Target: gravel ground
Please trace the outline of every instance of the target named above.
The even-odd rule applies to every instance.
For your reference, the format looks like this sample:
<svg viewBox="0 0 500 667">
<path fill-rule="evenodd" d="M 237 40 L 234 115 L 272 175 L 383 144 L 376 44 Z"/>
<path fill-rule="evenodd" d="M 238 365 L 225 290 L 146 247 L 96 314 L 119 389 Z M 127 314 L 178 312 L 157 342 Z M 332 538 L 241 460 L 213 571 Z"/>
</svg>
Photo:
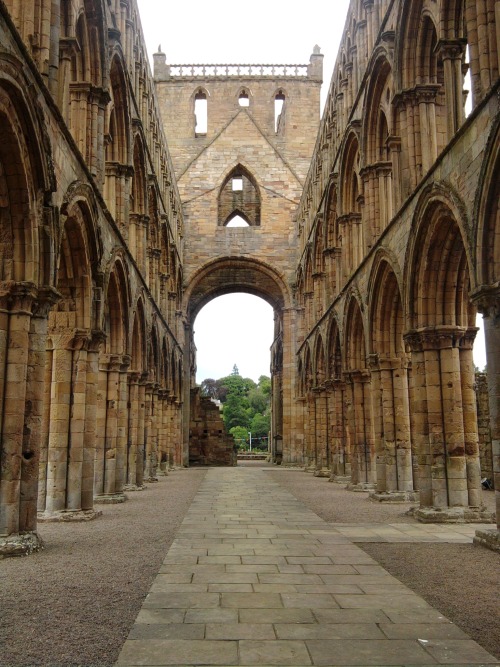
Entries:
<svg viewBox="0 0 500 667">
<path fill-rule="evenodd" d="M 207 471 L 202 469 L 192 468 L 173 472 L 141 492 L 129 493 L 127 503 L 102 506 L 103 516 L 88 523 L 45 523 L 38 526 L 46 545 L 44 550 L 25 558 L 13 558 L 0 561 L 0 661 L 1 667 L 19 665 L 54 667 L 113 665 L 180 524 Z"/>
<path fill-rule="evenodd" d="M 64 667 L 113 665 L 180 523 L 206 473 L 206 469 L 193 468 L 174 471 L 142 492 L 130 493 L 127 503 L 103 507 L 104 516 L 90 523 L 40 524 L 40 532 L 46 543 L 44 551 L 26 558 L 0 560 L 0 665 L 4 667 L 25 666 Z M 370 543 L 362 546 L 371 556 L 446 615 L 489 651 L 500 658 L 500 637 L 498 615 L 498 555 L 481 548 L 464 545 Z M 328 522 L 413 522 L 404 512 L 412 505 L 381 506 L 368 500 L 366 494 L 347 492 L 340 486 L 298 471 L 269 467 L 262 472 L 271 476 Z M 492 493 L 486 495 L 489 504 L 494 500 Z"/>
<path fill-rule="evenodd" d="M 469 544 L 395 543 L 370 543 L 356 544 L 376 560 L 386 569 L 456 624 L 488 651 L 500 660 L 499 555 L 487 549 Z M 341 486 L 298 470 L 276 469 L 265 471 L 328 523 L 416 523 L 415 519 L 405 513 L 415 504 L 382 505 L 369 500 L 367 494 L 347 491 Z M 495 509 L 494 491 L 483 493 L 485 503 L 492 513 Z"/>
</svg>

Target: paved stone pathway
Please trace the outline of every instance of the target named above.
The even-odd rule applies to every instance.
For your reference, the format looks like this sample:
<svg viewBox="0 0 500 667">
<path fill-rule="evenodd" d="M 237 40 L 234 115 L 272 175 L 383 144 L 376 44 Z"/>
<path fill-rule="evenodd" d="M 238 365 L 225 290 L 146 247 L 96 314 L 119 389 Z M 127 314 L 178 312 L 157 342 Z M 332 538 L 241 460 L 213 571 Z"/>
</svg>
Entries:
<svg viewBox="0 0 500 667">
<path fill-rule="evenodd" d="M 116 663 L 121 667 L 141 665 L 226 665 L 322 665 L 474 665 L 499 664 L 495 659 L 422 599 L 389 574 L 350 540 L 350 528 L 360 537 L 360 526 L 328 525 L 261 470 L 243 467 L 210 469 L 191 506 L 155 580 Z M 411 530 L 410 539 L 418 539 L 418 526 L 401 524 Z M 426 540 L 429 534 L 429 526 L 420 531 Z M 451 528 L 440 529 L 446 539 Z"/>
</svg>

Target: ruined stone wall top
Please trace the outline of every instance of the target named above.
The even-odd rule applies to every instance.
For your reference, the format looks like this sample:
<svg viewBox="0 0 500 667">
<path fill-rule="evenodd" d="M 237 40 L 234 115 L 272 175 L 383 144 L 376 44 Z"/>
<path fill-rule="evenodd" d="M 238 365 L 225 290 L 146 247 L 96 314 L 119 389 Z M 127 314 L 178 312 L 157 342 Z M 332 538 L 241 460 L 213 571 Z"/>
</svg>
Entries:
<svg viewBox="0 0 500 667">
<path fill-rule="evenodd" d="M 308 64 L 300 65 L 264 65 L 260 64 L 238 65 L 229 64 L 171 65 L 166 63 L 166 55 L 160 52 L 154 55 L 154 78 L 166 135 L 177 175 L 181 175 L 187 167 L 227 126 L 242 109 L 246 111 L 268 141 L 277 148 L 302 181 L 305 176 L 310 162 L 320 118 L 320 93 L 323 70 L 323 56 L 316 46 Z M 196 128 L 196 101 L 200 98 L 206 99 L 207 117 L 207 128 L 200 133 Z M 277 120 L 276 100 L 280 100 L 284 104 Z M 242 96 L 247 101 L 245 105 L 240 104 Z"/>
</svg>

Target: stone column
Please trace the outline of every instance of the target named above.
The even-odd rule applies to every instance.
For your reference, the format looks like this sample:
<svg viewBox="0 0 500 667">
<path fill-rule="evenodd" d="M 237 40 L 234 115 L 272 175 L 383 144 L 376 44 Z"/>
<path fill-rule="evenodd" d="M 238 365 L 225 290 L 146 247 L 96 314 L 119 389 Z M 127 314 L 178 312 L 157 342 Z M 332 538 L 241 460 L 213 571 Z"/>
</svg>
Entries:
<svg viewBox="0 0 500 667">
<path fill-rule="evenodd" d="M 139 385 L 140 373 L 133 371 L 128 371 L 128 390 L 129 394 L 128 401 L 128 427 L 127 450 L 126 483 L 125 491 L 138 490 L 137 481 L 137 477 L 138 459 L 137 455 L 138 437 L 139 415 Z"/>
<path fill-rule="evenodd" d="M 496 530 L 484 531 L 477 531 L 474 541 L 500 552 L 500 353 L 500 290 L 498 285 L 481 287 L 472 297 L 483 317 L 484 326 L 487 364 L 487 376 L 493 463 L 493 470 L 496 504 Z"/>
<path fill-rule="evenodd" d="M 158 482 L 157 472 L 158 474 L 158 429 L 159 425 L 158 394 L 159 389 L 158 384 L 154 384 L 151 399 L 151 418 L 150 422 L 151 426 L 150 445 L 150 472 L 149 481 Z"/>
<path fill-rule="evenodd" d="M 145 462 L 146 412 L 146 395 L 147 375 L 146 373 L 142 373 L 139 380 L 138 395 L 138 414 L 137 437 L 137 462 L 136 483 L 138 487 L 143 487 L 144 485 Z"/>
<path fill-rule="evenodd" d="M 371 374 L 373 405 L 373 419 L 375 443 L 376 469 L 376 492 L 374 496 L 378 497 L 387 491 L 387 455 L 386 448 L 385 415 L 385 408 L 383 394 L 385 379 L 380 366 L 378 354 L 371 354 L 368 359 L 368 363 Z"/>
<path fill-rule="evenodd" d="M 367 491 L 373 488 L 376 477 L 375 465 L 373 429 L 373 421 L 371 411 L 371 396 L 369 383 L 370 377 L 368 370 L 361 369 L 349 372 L 352 382 L 352 404 L 351 408 L 352 414 L 351 420 L 352 424 L 352 482 L 348 489 Z"/>
<path fill-rule="evenodd" d="M 38 467 L 39 443 L 26 441 L 24 429 L 27 406 L 27 394 L 33 391 L 38 394 L 36 388 L 28 388 L 32 378 L 27 379 L 30 356 L 30 340 L 32 309 L 36 301 L 37 289 L 33 283 L 4 283 L 0 284 L 0 392 L 0 420 L 2 445 L 0 473 L 0 556 L 27 555 L 41 547 L 41 541 L 36 532 L 36 497 L 32 498 L 31 489 L 25 504 L 22 495 L 23 489 L 30 486 L 33 463 Z M 34 447 L 25 450 L 27 443 Z"/>
<path fill-rule="evenodd" d="M 482 495 L 478 421 L 475 387 L 475 369 L 472 351 L 477 329 L 468 329 L 460 341 L 459 356 L 461 379 L 461 384 L 463 419 L 464 444 L 467 486 L 467 504 L 471 507 L 480 508 L 483 504 Z"/>
<path fill-rule="evenodd" d="M 66 509 L 73 513 L 79 513 L 82 509 L 82 501 L 81 503 L 84 451 L 86 386 L 87 378 L 87 355 L 89 339 L 89 331 L 77 331 L 73 337 L 72 346 L 72 356 L 71 383 L 72 393 L 70 401 L 71 405 L 69 417 L 68 469 L 67 486 L 66 492 L 67 496 Z"/>
<path fill-rule="evenodd" d="M 348 484 L 351 480 L 351 466 L 350 445 L 348 437 L 348 412 L 346 384 L 340 379 L 333 380 L 334 400 L 334 452 L 331 481 L 337 483 Z"/>
<path fill-rule="evenodd" d="M 418 470 L 418 484 L 420 507 L 432 507 L 431 476 L 431 455 L 427 421 L 426 372 L 423 346 L 421 336 L 416 332 L 409 332 L 405 337 L 405 341 L 411 351 L 411 374 L 409 384 L 409 388 L 411 411 L 411 430 Z"/>
<path fill-rule="evenodd" d="M 392 198 L 391 206 L 393 212 L 399 211 L 401 200 L 401 137 L 391 136 L 387 140 L 387 144 L 389 149 L 392 168 L 391 186 Z"/>
<path fill-rule="evenodd" d="M 447 141 L 451 140 L 463 123 L 465 119 L 463 91 L 463 85 L 462 62 L 466 40 L 441 40 L 438 46 L 444 69 L 444 81 L 446 101 L 447 133 Z"/>
<path fill-rule="evenodd" d="M 183 423 L 182 419 L 183 413 L 183 402 L 179 400 L 174 400 L 174 432 L 177 466 L 187 467 L 188 463 L 188 459 L 186 462 L 186 456 L 188 456 L 188 452 L 183 447 L 183 442 L 182 438 L 183 434 Z"/>
<path fill-rule="evenodd" d="M 306 451 L 305 472 L 313 472 L 316 466 L 316 430 L 315 399 L 312 388 L 308 388 L 306 395 L 306 414 L 307 430 Z"/>
<path fill-rule="evenodd" d="M 295 422 L 299 437 L 296 437 L 294 441 L 295 445 L 293 449 L 290 464 L 296 466 L 303 466 L 305 459 L 305 443 L 304 439 L 305 427 L 304 423 L 305 405 L 305 398 L 302 396 L 298 396 L 295 402 Z"/>
<path fill-rule="evenodd" d="M 153 459 L 152 454 L 153 441 L 152 432 L 152 421 L 153 417 L 152 413 L 153 407 L 153 383 L 148 382 L 145 387 L 145 465 L 144 474 L 145 480 L 149 482 L 154 481 L 158 481 L 153 477 L 152 464 Z"/>
<path fill-rule="evenodd" d="M 163 475 L 167 475 L 169 466 L 168 461 L 168 439 L 167 435 L 168 425 L 168 391 L 164 389 L 160 389 L 158 393 L 159 400 L 158 404 L 159 422 L 158 449 L 159 453 L 159 463 L 160 469 Z"/>
<path fill-rule="evenodd" d="M 404 492 L 408 500 L 416 500 L 419 496 L 415 493 L 413 481 L 413 468 L 411 442 L 408 375 L 408 360 L 404 357 L 395 361 L 393 369 L 393 393 L 395 426 L 397 469 L 397 487 L 400 492 Z"/>
<path fill-rule="evenodd" d="M 118 416 L 120 397 L 120 371 L 122 364 L 122 355 L 113 354 L 108 356 L 108 361 L 105 368 L 106 380 L 105 392 L 104 421 L 104 447 L 99 453 L 102 459 L 99 471 L 102 475 L 102 483 L 94 500 L 95 503 L 124 503 L 125 497 L 121 489 L 117 489 L 116 482 L 117 478 Z"/>
<path fill-rule="evenodd" d="M 379 360 L 378 366 L 380 390 L 379 402 L 380 421 L 380 434 L 376 430 L 377 474 L 377 492 L 371 496 L 374 500 L 394 502 L 410 500 L 415 500 L 413 489 L 409 421 L 408 391 L 406 370 L 399 358 L 390 359 L 384 358 Z M 379 436 L 381 441 L 377 444 Z"/>
<path fill-rule="evenodd" d="M 479 475 L 474 472 L 479 463 L 477 425 L 471 426 L 475 419 L 475 404 L 468 398 L 464 399 L 463 390 L 468 381 L 465 366 L 460 360 L 460 345 L 467 330 L 456 327 L 440 326 L 414 332 L 407 340 L 412 339 L 412 349 L 421 348 L 419 371 L 422 403 L 421 418 L 416 426 L 423 435 L 420 440 L 421 454 L 419 462 L 420 484 L 420 507 L 415 516 L 422 522 L 478 522 L 491 520 L 483 505 L 470 506 L 468 498 L 478 499 L 481 493 Z M 474 415 L 466 415 L 463 409 L 472 406 Z M 466 438 L 464 430 L 465 423 L 472 431 Z M 470 455 L 466 458 L 466 445 L 468 437 Z"/>
<path fill-rule="evenodd" d="M 95 444 L 89 442 L 88 427 L 91 434 L 95 435 L 95 413 L 90 405 L 87 413 L 87 397 L 91 398 L 94 390 L 96 365 L 95 360 L 89 377 L 89 354 L 90 332 L 83 330 L 75 330 L 58 335 L 52 334 L 52 338 L 57 348 L 52 352 L 50 412 L 49 419 L 46 498 L 38 519 L 52 521 L 83 520 L 92 519 L 99 515 L 93 509 L 92 491 L 93 479 L 93 464 Z M 91 454 L 87 453 L 84 448 L 91 443 Z"/>
<path fill-rule="evenodd" d="M 128 401 L 128 369 L 130 365 L 131 358 L 127 355 L 122 355 L 120 362 L 120 366 L 118 380 L 118 399 L 117 422 L 116 455 L 115 482 L 115 494 L 119 494 L 123 495 L 123 490 L 126 483 L 127 450 L 128 432 L 128 411 L 127 407 Z"/>
<path fill-rule="evenodd" d="M 354 404 L 355 403 L 354 382 L 350 372 L 344 374 L 346 387 L 345 396 L 346 435 L 346 439 L 349 444 L 350 460 L 350 474 L 352 484 L 357 484 L 359 480 L 359 467 L 356 458 L 357 454 L 356 447 L 356 428 Z"/>
<path fill-rule="evenodd" d="M 314 475 L 318 477 L 330 477 L 330 460 L 328 442 L 328 404 L 326 388 L 324 384 L 316 387 L 315 396 L 316 430 L 317 446 L 317 450 Z"/>
<path fill-rule="evenodd" d="M 44 414 L 46 345 L 49 311 L 59 298 L 59 294 L 52 287 L 43 287 L 38 290 L 37 299 L 33 306 L 29 337 L 28 364 L 28 379 L 26 389 L 26 408 L 24 424 L 23 455 L 23 463 L 21 473 L 20 525 L 36 527 L 37 515 L 37 502 L 40 465 L 40 452 L 43 433 L 42 423 Z M 45 491 L 45 476 L 44 478 L 44 493 Z M 43 466 L 44 473 L 46 468 Z"/>
<path fill-rule="evenodd" d="M 427 173 L 437 157 L 438 153 L 436 118 L 436 97 L 440 87 L 439 84 L 418 85 L 417 91 L 420 125 L 420 137 L 422 168 L 423 174 Z"/>
<path fill-rule="evenodd" d="M 70 415 L 72 396 L 72 331 L 66 331 L 59 335 L 51 334 L 54 347 L 52 355 L 52 370 L 50 400 L 49 434 L 48 447 L 46 503 L 44 515 L 55 515 L 62 512 L 66 509 L 66 501 L 68 474 L 68 450 L 71 441 L 70 424 Z M 41 514 L 40 519 L 44 518 Z"/>
<path fill-rule="evenodd" d="M 85 394 L 85 413 L 81 493 L 81 508 L 90 519 L 91 513 L 97 517 L 101 512 L 94 510 L 94 485 L 97 438 L 97 400 L 99 373 L 99 355 L 105 340 L 104 332 L 96 330 L 92 332 L 88 345 Z"/>
</svg>

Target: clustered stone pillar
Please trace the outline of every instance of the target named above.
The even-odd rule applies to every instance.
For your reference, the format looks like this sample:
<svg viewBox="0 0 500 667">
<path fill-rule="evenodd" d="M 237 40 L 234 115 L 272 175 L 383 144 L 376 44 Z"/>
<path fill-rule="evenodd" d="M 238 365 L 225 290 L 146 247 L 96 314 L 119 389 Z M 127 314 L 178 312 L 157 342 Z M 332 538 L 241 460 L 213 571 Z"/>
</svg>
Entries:
<svg viewBox="0 0 500 667">
<path fill-rule="evenodd" d="M 97 366 L 97 355 L 90 332 L 80 330 L 52 332 L 51 337 L 53 348 L 47 366 L 46 375 L 48 384 L 46 397 L 47 411 L 44 427 L 46 434 L 43 439 L 47 447 L 44 457 L 45 483 L 40 490 L 39 519 L 44 520 L 57 520 L 92 519 L 96 514 L 93 509 L 93 484 L 95 445 L 95 418 Z"/>
<path fill-rule="evenodd" d="M 318 477 L 330 477 L 330 451 L 329 442 L 328 413 L 328 395 L 324 383 L 315 388 L 314 396 L 315 398 L 315 408 L 316 422 L 315 426 L 316 434 L 317 450 L 315 460 L 316 464 L 314 475 Z"/>
<path fill-rule="evenodd" d="M 48 308 L 56 299 L 56 293 L 49 289 L 40 291 L 30 282 L 5 282 L 0 287 L 0 399 L 0 424 L 2 444 L 2 457 L 0 469 L 0 555 L 18 555 L 27 554 L 41 547 L 41 541 L 36 532 L 37 524 L 37 488 L 40 434 L 39 430 L 42 414 L 44 365 Z"/>
<path fill-rule="evenodd" d="M 123 473 L 123 453 L 119 452 L 119 448 L 124 446 L 121 421 L 119 433 L 119 410 L 122 396 L 120 375 L 126 373 L 120 373 L 123 363 L 122 356 L 117 354 L 102 355 L 99 385 L 100 399 L 98 413 L 98 424 L 100 434 L 96 455 L 95 496 L 95 503 L 117 503 L 125 501 L 123 490 L 123 482 L 116 477 Z"/>
<path fill-rule="evenodd" d="M 330 481 L 334 482 L 347 484 L 351 482 L 351 463 L 349 445 L 346 426 L 346 399 L 345 401 L 346 387 L 345 382 L 337 378 L 331 382 L 332 392 L 332 396 L 330 402 L 330 420 L 333 445 L 331 459 L 332 460 Z"/>
<path fill-rule="evenodd" d="M 415 438 L 419 462 L 420 509 L 415 513 L 418 519 L 425 522 L 465 521 L 471 522 L 491 519 L 481 502 L 481 488 L 477 426 L 474 401 L 472 396 L 474 379 L 472 353 L 473 330 L 444 326 L 412 332 L 405 337 L 412 351 L 412 379 L 413 385 Z"/>
<path fill-rule="evenodd" d="M 486 287 L 482 288 L 474 297 L 479 310 L 483 316 L 487 365 L 487 375 L 493 466 L 493 474 L 496 502 L 496 510 L 497 526 L 496 530 L 476 531 L 475 542 L 484 544 L 500 552 L 500 357 L 499 353 L 500 347 L 500 291 L 497 285 L 490 288 Z"/>
<path fill-rule="evenodd" d="M 140 490 L 143 486 L 137 484 L 138 471 L 140 462 L 138 456 L 139 411 L 139 387 L 140 373 L 129 370 L 128 377 L 129 405 L 128 414 L 127 460 L 125 491 Z"/>
<path fill-rule="evenodd" d="M 375 459 L 373 429 L 373 421 L 370 408 L 371 404 L 371 398 L 370 393 L 371 387 L 369 370 L 363 369 L 348 372 L 351 393 L 350 408 L 349 412 L 350 430 L 352 437 L 351 482 L 349 488 L 357 490 L 369 490 L 374 488 L 375 476 Z"/>
<path fill-rule="evenodd" d="M 377 355 L 372 355 L 371 359 L 376 457 L 376 492 L 371 496 L 376 501 L 393 501 L 415 500 L 413 480 L 410 429 L 407 372 L 404 360 L 397 358 L 381 358 Z"/>
</svg>

